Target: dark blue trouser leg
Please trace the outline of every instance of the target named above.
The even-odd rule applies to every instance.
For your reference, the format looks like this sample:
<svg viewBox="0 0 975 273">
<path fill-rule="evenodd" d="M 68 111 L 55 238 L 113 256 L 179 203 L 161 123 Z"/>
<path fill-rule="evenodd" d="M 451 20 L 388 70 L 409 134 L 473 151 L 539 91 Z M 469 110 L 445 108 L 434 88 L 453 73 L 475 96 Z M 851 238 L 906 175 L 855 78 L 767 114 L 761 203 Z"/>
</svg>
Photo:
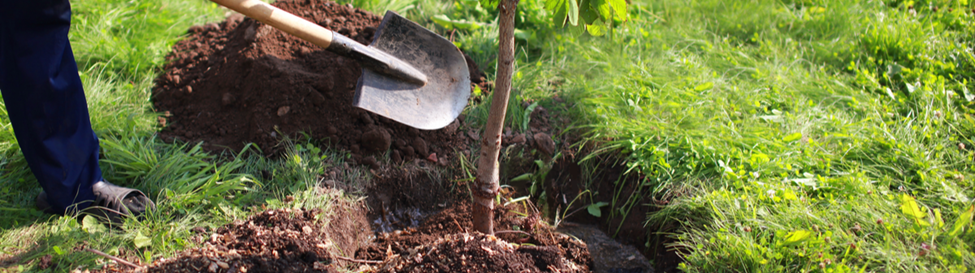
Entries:
<svg viewBox="0 0 975 273">
<path fill-rule="evenodd" d="M 98 140 L 91 128 L 86 100 L 76 64 L 68 39 L 71 12 L 68 0 L 0 0 L 0 89 L 19 145 L 33 173 L 48 196 L 48 202 L 60 213 L 73 204 L 77 204 L 76 209 L 83 209 L 95 198 L 90 185 L 102 178 L 98 164 Z"/>
</svg>

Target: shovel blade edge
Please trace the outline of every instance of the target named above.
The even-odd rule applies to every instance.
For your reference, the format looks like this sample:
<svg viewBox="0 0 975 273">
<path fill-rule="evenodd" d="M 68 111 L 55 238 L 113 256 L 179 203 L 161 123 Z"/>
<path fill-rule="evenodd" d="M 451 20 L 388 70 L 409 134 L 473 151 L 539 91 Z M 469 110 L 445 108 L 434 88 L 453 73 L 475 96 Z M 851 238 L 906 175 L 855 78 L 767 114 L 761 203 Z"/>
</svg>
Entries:
<svg viewBox="0 0 975 273">
<path fill-rule="evenodd" d="M 368 46 L 382 51 L 412 66 L 427 76 L 427 82 L 424 86 L 383 75 L 368 69 L 363 69 L 362 74 L 357 83 L 353 104 L 358 107 L 418 129 L 433 130 L 442 128 L 453 122 L 466 106 L 471 91 L 469 71 L 464 56 L 455 45 L 441 36 L 389 10 L 379 26 L 372 43 Z"/>
</svg>

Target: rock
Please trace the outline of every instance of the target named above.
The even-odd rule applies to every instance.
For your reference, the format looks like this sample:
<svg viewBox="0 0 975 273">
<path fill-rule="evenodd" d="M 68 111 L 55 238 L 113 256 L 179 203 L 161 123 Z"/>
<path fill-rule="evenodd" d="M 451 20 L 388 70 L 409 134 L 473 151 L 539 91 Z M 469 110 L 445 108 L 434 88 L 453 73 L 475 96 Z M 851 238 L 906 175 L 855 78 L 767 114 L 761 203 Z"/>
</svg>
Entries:
<svg viewBox="0 0 975 273">
<path fill-rule="evenodd" d="M 475 141 L 479 141 L 480 140 L 480 136 L 476 130 L 474 129 L 470 129 L 472 130 L 467 131 L 467 136 L 471 139 Z"/>
<path fill-rule="evenodd" d="M 654 269 L 646 257 L 640 253 L 636 247 L 629 245 L 623 245 L 611 238 L 595 226 L 571 223 L 566 222 L 558 227 L 558 231 L 563 233 L 570 234 L 580 239 L 585 242 L 592 258 L 593 263 L 592 272 L 602 273 L 603 272 L 618 272 L 653 273 Z"/>
<path fill-rule="evenodd" d="M 556 147 L 553 139 L 548 134 L 544 133 L 538 133 L 533 136 L 536 146 L 538 150 L 549 156 L 554 155 Z"/>
<path fill-rule="evenodd" d="M 425 156 L 430 154 L 429 148 L 425 140 L 420 137 L 415 137 L 412 143 L 412 145 L 417 153 L 422 156 Z"/>
<path fill-rule="evenodd" d="M 515 144 L 521 144 L 526 142 L 526 139 L 524 134 L 520 133 L 515 133 L 512 137 L 510 141 L 510 144 L 514 145 Z"/>
<path fill-rule="evenodd" d="M 381 127 L 375 127 L 370 130 L 362 134 L 362 137 L 360 138 L 360 142 L 363 148 L 370 152 L 380 152 L 388 150 L 391 144 L 391 134 Z"/>
<path fill-rule="evenodd" d="M 460 125 L 459 119 L 455 119 L 454 121 L 443 129 L 443 132 L 451 136 L 455 134 Z"/>
<path fill-rule="evenodd" d="M 290 106 L 281 106 L 277 111 L 277 115 L 280 117 L 282 117 L 287 114 L 290 110 Z"/>
<path fill-rule="evenodd" d="M 428 160 L 437 164 L 438 160 L 436 153 L 432 153 L 427 157 L 427 161 Z"/>
</svg>

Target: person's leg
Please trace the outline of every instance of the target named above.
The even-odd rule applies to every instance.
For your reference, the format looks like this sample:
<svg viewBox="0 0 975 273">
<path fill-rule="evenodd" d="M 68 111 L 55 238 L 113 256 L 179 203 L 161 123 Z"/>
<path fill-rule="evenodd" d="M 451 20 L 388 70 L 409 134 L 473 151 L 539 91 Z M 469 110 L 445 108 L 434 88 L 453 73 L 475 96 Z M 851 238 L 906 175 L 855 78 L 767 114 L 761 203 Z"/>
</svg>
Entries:
<svg viewBox="0 0 975 273">
<path fill-rule="evenodd" d="M 79 210 L 88 206 L 95 197 L 92 191 L 93 183 L 102 179 L 98 163 L 98 140 L 91 128 L 85 95 L 68 38 L 70 19 L 70 6 L 68 0 L 0 0 L 0 89 L 19 145 L 33 173 L 48 196 L 48 201 L 55 213 L 64 213 L 66 208 L 76 203 Z"/>
</svg>

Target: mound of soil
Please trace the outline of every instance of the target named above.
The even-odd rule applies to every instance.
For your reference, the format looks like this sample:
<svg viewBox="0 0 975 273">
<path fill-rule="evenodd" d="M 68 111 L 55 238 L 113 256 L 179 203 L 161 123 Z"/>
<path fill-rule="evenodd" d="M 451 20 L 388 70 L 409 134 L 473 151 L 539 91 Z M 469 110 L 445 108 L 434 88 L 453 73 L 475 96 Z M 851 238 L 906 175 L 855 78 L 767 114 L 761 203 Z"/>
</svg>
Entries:
<svg viewBox="0 0 975 273">
<path fill-rule="evenodd" d="M 187 38 L 177 43 L 167 58 L 168 63 L 157 79 L 152 98 L 156 110 L 164 113 L 159 122 L 164 128 L 159 134 L 166 141 L 204 142 L 204 147 L 211 150 L 227 149 L 240 150 L 247 143 L 254 143 L 267 154 L 275 154 L 284 149 L 279 144 L 283 138 L 308 136 L 316 140 L 323 139 L 335 146 L 350 150 L 357 157 L 366 158 L 370 153 L 385 152 L 392 148 L 391 158 L 395 161 L 417 158 L 444 159 L 448 147 L 458 147 L 466 141 L 466 135 L 457 133 L 460 120 L 441 130 L 429 131 L 417 130 L 352 106 L 355 85 L 361 73 L 359 65 L 353 60 L 337 55 L 252 19 L 236 14 L 221 22 L 190 28 Z M 273 5 L 366 44 L 370 43 L 382 17 L 348 6 L 320 0 L 277 1 Z M 471 79 L 478 83 L 483 81 L 483 76 L 472 62 Z"/>
<path fill-rule="evenodd" d="M 431 244 L 422 245 L 412 248 L 407 256 L 399 256 L 386 263 L 377 272 L 543 272 L 586 272 L 586 267 L 577 265 L 561 256 L 558 248 L 553 246 L 544 247 L 528 246 L 517 246 L 500 240 L 496 237 L 479 233 L 462 233 L 449 235 Z"/>
<path fill-rule="evenodd" d="M 322 225 L 316 218 L 320 211 L 280 209 L 261 212 L 245 220 L 226 225 L 210 233 L 197 227 L 204 246 L 186 251 L 174 258 L 158 260 L 149 265 L 135 269 L 114 265 L 102 271 L 109 272 L 337 272 L 348 270 L 375 272 L 590 272 L 592 262 L 586 244 L 578 239 L 556 232 L 535 216 L 517 218 L 515 211 L 525 209 L 515 205 L 497 209 L 498 237 L 470 231 L 470 203 L 460 202 L 426 219 L 420 226 L 387 233 L 378 233 L 379 238 L 370 243 L 364 241 L 372 232 L 367 231 L 362 213 L 349 216 L 329 216 L 330 224 Z M 357 259 L 341 256 L 356 249 Z"/>
<path fill-rule="evenodd" d="M 175 258 L 159 260 L 138 272 L 216 272 L 336 272 L 335 260 L 330 253 L 334 253 L 336 248 L 354 249 L 366 236 L 359 230 L 353 230 L 357 226 L 353 223 L 344 223 L 324 226 L 315 220 L 320 211 L 280 209 L 267 211 L 251 216 L 245 221 L 229 224 L 216 230 L 205 239 L 203 247 L 189 250 Z M 366 227 L 365 218 L 361 218 L 359 227 Z M 198 228 L 203 237 L 207 234 Z M 343 217 L 332 217 L 339 220 Z"/>
<path fill-rule="evenodd" d="M 590 272 L 592 261 L 585 243 L 569 236 L 555 232 L 534 214 L 517 204 L 497 208 L 495 221 L 498 237 L 486 235 L 472 231 L 470 203 L 461 201 L 425 219 L 420 226 L 380 234 L 374 243 L 356 252 L 356 258 L 367 260 L 383 260 L 382 264 L 369 269 L 380 272 Z"/>
</svg>

